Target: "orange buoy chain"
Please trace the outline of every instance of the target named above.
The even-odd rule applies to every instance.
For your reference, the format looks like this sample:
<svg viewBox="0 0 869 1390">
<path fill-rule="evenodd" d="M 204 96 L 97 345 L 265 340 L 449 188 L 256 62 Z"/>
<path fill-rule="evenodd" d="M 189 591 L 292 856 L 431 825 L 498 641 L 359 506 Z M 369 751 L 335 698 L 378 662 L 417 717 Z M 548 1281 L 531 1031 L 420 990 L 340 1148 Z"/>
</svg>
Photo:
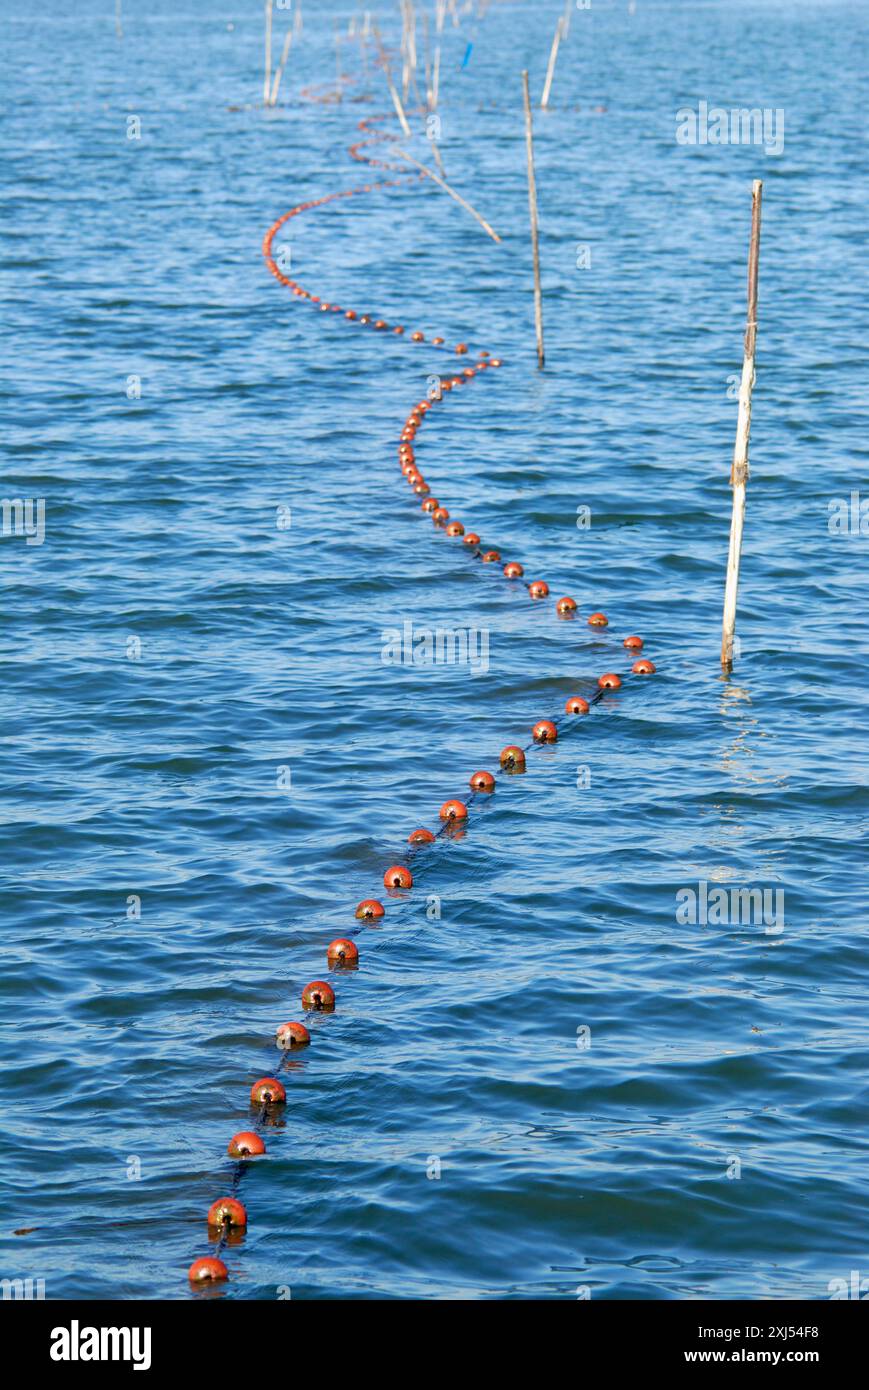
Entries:
<svg viewBox="0 0 869 1390">
<path fill-rule="evenodd" d="M 366 163 L 371 166 L 388 170 L 406 170 L 405 164 L 378 159 L 366 153 L 367 147 L 384 142 L 390 142 L 397 143 L 399 137 L 389 132 L 384 131 L 372 130 L 374 123 L 387 120 L 387 116 L 373 116 L 360 120 L 358 128 L 366 132 L 367 138 L 350 145 L 348 152 L 354 160 Z"/>
<path fill-rule="evenodd" d="M 267 231 L 263 239 L 262 249 L 269 270 L 282 285 L 289 289 L 296 298 L 312 305 L 320 312 L 342 315 L 345 322 L 400 336 L 406 335 L 414 343 L 426 342 L 426 335 L 419 329 L 408 331 L 404 325 L 391 325 L 375 314 L 341 306 L 312 293 L 296 280 L 285 274 L 277 262 L 273 250 L 275 236 L 290 219 L 308 210 L 321 207 L 338 200 L 369 193 L 381 188 L 399 188 L 418 183 L 425 175 L 414 174 L 391 180 L 384 180 L 329 194 L 297 205 L 277 219 Z M 450 351 L 443 337 L 435 336 L 428 340 L 431 345 L 441 350 Z M 456 345 L 455 351 L 460 354 L 467 352 L 467 344 Z"/>
<path fill-rule="evenodd" d="M 248 1165 L 267 1151 L 263 1133 L 286 1102 L 286 1090 L 278 1075 L 291 1052 L 311 1044 L 311 1032 L 297 1021 L 278 1024 L 274 1039 L 282 1055 L 272 1074 L 255 1081 L 250 1092 L 250 1105 L 256 1109 L 253 1127 L 236 1133 L 229 1140 L 226 1153 L 235 1163 L 228 1194 L 212 1203 L 205 1221 L 215 1252 L 194 1261 L 187 1274 L 193 1286 L 225 1281 L 230 1276 L 221 1254 L 244 1237 L 248 1213 L 236 1194 Z M 523 565 L 514 559 L 503 563 L 500 549 L 486 546 L 475 529 L 468 529 L 435 497 L 416 463 L 415 438 L 435 405 L 444 403 L 454 392 L 502 365 L 502 360 L 480 350 L 474 363 L 441 378 L 431 397 L 412 405 L 399 436 L 398 453 L 401 470 L 420 509 L 447 538 L 461 539 L 463 552 L 486 565 L 500 566 L 500 575 L 509 582 L 522 581 L 531 601 L 544 605 L 550 598 L 549 584 L 543 579 L 526 579 Z M 588 715 L 592 707 L 624 683 L 619 673 L 609 671 L 598 677 L 596 691 L 587 698 L 578 694 L 568 698 L 561 717 L 536 721 L 526 744 L 509 744 L 500 751 L 497 772 L 479 768 L 470 775 L 466 799 L 448 799 L 439 809 L 437 830 L 420 827 L 409 833 L 403 857 L 410 862 L 440 840 L 464 833 L 477 797 L 491 798 L 500 776 L 514 776 L 526 773 L 528 752 L 557 742 L 563 732 L 578 728 L 577 717 Z M 359 325 L 465 356 L 469 346 L 462 342 L 449 349 L 441 336 L 427 339 L 419 328 L 409 332 L 403 324 L 391 327 L 379 317 L 324 301 L 284 273 L 273 256 L 274 237 L 290 218 L 334 201 L 372 192 L 381 188 L 404 188 L 425 175 L 409 175 L 369 184 L 303 202 L 282 215 L 265 233 L 262 249 L 270 272 L 299 300 L 316 306 L 320 312 L 339 315 L 346 325 Z M 360 951 L 353 937 L 385 917 L 386 908 L 379 899 L 367 898 L 358 903 L 354 914 L 360 925 L 329 944 L 326 954 L 327 975 L 357 968 Z M 304 986 L 300 1001 L 304 1010 L 324 1015 L 334 1012 L 336 1001 L 334 986 L 321 978 Z M 389 898 L 406 900 L 420 871 L 398 861 L 385 869 L 382 882 Z M 377 117 L 359 122 L 369 138 L 349 147 L 352 158 L 385 168 L 396 168 L 363 152 L 373 142 L 397 138 L 370 128 Z M 554 602 L 555 615 L 562 620 L 576 620 L 580 612 L 576 599 L 565 595 Z M 656 673 L 650 660 L 640 657 L 631 666 L 631 674 L 638 677 Z M 604 613 L 593 610 L 585 621 L 595 630 L 608 627 L 608 619 Z M 630 634 L 622 644 L 628 654 L 635 655 L 643 649 L 643 639 Z M 315 100 L 329 100 L 310 89 L 308 95 Z"/>
</svg>

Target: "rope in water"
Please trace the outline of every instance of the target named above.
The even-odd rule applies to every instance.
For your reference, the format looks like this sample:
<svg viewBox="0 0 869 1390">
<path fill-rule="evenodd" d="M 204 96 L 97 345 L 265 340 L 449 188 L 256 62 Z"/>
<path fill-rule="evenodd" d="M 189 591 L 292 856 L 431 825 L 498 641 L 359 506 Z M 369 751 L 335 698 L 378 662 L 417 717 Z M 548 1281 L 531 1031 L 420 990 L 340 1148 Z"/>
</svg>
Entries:
<svg viewBox="0 0 869 1390">
<path fill-rule="evenodd" d="M 446 801 L 439 810 L 439 826 L 418 828 L 408 836 L 402 860 L 386 868 L 382 881 L 390 897 L 399 899 L 409 893 L 420 874 L 415 862 L 433 842 L 465 832 L 476 797 L 491 798 L 500 775 L 522 775 L 526 770 L 526 755 L 538 745 L 550 745 L 574 728 L 608 693 L 623 686 L 623 677 L 611 670 L 598 677 L 594 694 L 570 696 L 560 717 L 539 720 L 532 728 L 530 742 L 505 745 L 499 756 L 499 773 L 481 769 L 469 777 L 470 795 Z M 226 1152 L 234 1161 L 228 1195 L 217 1199 L 207 1213 L 208 1230 L 217 1253 L 196 1259 L 187 1273 L 194 1286 L 223 1281 L 230 1276 L 221 1255 L 226 1247 L 240 1241 L 247 1224 L 247 1211 L 237 1197 L 241 1180 L 251 1161 L 267 1150 L 261 1134 L 286 1101 L 286 1089 L 278 1075 L 290 1052 L 311 1043 L 310 1029 L 298 1021 L 279 1025 L 274 1038 L 283 1054 L 272 1075 L 260 1078 L 251 1087 L 250 1102 L 257 1109 L 253 1128 L 233 1135 Z M 501 360 L 480 349 L 474 363 L 441 377 L 428 398 L 412 405 L 398 437 L 397 450 L 401 471 L 422 513 L 447 537 L 461 540 L 464 552 L 513 583 L 522 580 L 532 602 L 545 603 L 551 595 L 546 580 L 525 580 L 523 565 L 513 559 L 503 564 L 499 550 L 485 547 L 478 534 L 453 518 L 432 492 L 417 466 L 415 440 L 434 408 L 448 401 L 452 394 L 502 366 Z M 465 358 L 470 350 L 464 342 L 450 348 L 442 337 L 426 338 L 422 331 L 389 324 L 377 316 L 326 302 L 283 272 L 273 253 L 275 236 L 290 219 L 337 200 L 418 184 L 421 174 L 367 184 L 305 201 L 281 215 L 265 233 L 262 249 L 269 271 L 295 298 L 322 313 L 340 315 L 346 327 L 366 327 Z M 377 897 L 359 902 L 354 913 L 360 925 L 327 947 L 327 973 L 333 977 L 359 965 L 360 953 L 355 941 L 367 924 L 383 919 L 387 909 Z M 309 983 L 301 993 L 302 1008 L 320 1014 L 332 1013 L 337 1002 L 333 985 L 324 978 Z M 397 138 L 372 128 L 376 116 L 358 122 L 367 138 L 349 147 L 352 158 L 387 169 L 396 167 L 363 152 L 373 143 Z M 553 605 L 559 620 L 574 621 L 580 616 L 577 600 L 565 595 Z M 631 676 L 641 677 L 655 673 L 654 663 L 641 657 L 631 665 Z M 629 656 L 643 649 L 642 638 L 630 634 L 621 643 Z M 609 620 L 602 612 L 591 612 L 586 620 L 593 629 L 606 629 Z M 305 95 L 318 99 L 311 89 Z"/>
</svg>

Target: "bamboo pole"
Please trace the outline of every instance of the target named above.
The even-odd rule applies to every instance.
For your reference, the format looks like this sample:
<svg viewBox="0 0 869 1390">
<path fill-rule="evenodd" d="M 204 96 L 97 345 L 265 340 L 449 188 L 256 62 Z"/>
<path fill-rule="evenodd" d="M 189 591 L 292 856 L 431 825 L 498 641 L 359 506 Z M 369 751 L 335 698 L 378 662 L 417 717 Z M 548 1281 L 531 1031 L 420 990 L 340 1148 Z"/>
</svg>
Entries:
<svg viewBox="0 0 869 1390">
<path fill-rule="evenodd" d="M 416 27 L 416 15 L 415 6 L 412 0 L 408 0 L 409 28 L 408 39 L 409 37 L 409 55 L 412 68 L 415 70 L 417 66 Z"/>
<path fill-rule="evenodd" d="M 285 36 L 281 57 L 278 65 L 276 69 L 269 104 L 273 107 L 276 105 L 279 89 L 291 46 L 293 30 L 289 27 Z"/>
<path fill-rule="evenodd" d="M 360 46 L 363 63 L 363 71 L 364 81 L 367 87 L 369 76 L 368 43 L 367 36 L 363 33 L 360 37 Z"/>
<path fill-rule="evenodd" d="M 401 89 L 403 102 L 407 103 L 410 81 L 409 40 L 409 20 L 406 0 L 401 0 L 400 5 L 402 20 L 402 32 L 400 50 L 402 62 L 402 80 Z"/>
<path fill-rule="evenodd" d="M 419 110 L 423 109 L 422 99 L 421 99 L 417 77 L 416 66 L 412 64 L 411 71 L 411 79 L 416 105 Z"/>
<path fill-rule="evenodd" d="M 431 64 L 430 59 L 428 14 L 424 11 L 423 18 L 424 52 L 425 86 L 426 90 L 426 103 L 428 110 L 432 109 Z"/>
<path fill-rule="evenodd" d="M 435 161 L 442 178 L 445 178 L 445 168 L 443 162 L 437 143 L 432 136 L 430 138 L 430 142 Z"/>
<path fill-rule="evenodd" d="M 546 109 L 548 105 L 558 51 L 563 29 L 563 19 L 559 16 L 556 27 L 551 49 L 543 92 L 540 104 L 542 109 Z"/>
<path fill-rule="evenodd" d="M 409 126 L 401 99 L 387 68 L 386 74 L 393 101 L 400 124 L 405 135 L 411 136 L 411 130 Z"/>
<path fill-rule="evenodd" d="M 269 106 L 271 86 L 271 45 L 273 0 L 265 0 L 265 22 L 264 87 L 263 104 Z"/>
<path fill-rule="evenodd" d="M 410 137 L 412 133 L 405 114 L 399 94 L 393 82 L 387 56 L 385 51 L 377 24 L 373 24 L 373 30 L 379 53 L 384 69 L 385 76 L 402 129 L 405 135 Z"/>
<path fill-rule="evenodd" d="M 416 84 L 416 70 L 417 62 L 415 32 L 416 17 L 412 0 L 403 0 L 402 7 L 403 22 L 402 49 L 404 59 L 402 100 L 407 101 L 411 83 Z M 417 89 L 416 95 L 418 103 L 419 97 Z"/>
<path fill-rule="evenodd" d="M 474 217 L 492 239 L 500 243 L 501 239 L 488 222 L 460 195 L 436 174 L 402 149 L 396 147 L 396 153 L 413 164 L 442 188 Z"/>
<path fill-rule="evenodd" d="M 755 360 L 757 324 L 758 272 L 762 201 L 762 181 L 754 180 L 752 188 L 752 218 L 748 268 L 747 316 L 744 343 L 744 359 L 740 386 L 737 428 L 730 481 L 732 488 L 732 512 L 722 629 L 721 663 L 725 672 L 732 671 L 736 610 L 746 499 L 746 486 L 749 475 L 749 448 L 752 396 L 755 374 Z"/>
<path fill-rule="evenodd" d="M 537 345 L 538 367 L 542 369 L 545 361 L 543 335 L 542 304 L 539 255 L 538 216 L 533 145 L 533 129 L 527 70 L 522 71 L 525 118 L 526 144 L 528 175 L 529 207 L 534 275 L 535 319 Z"/>
</svg>

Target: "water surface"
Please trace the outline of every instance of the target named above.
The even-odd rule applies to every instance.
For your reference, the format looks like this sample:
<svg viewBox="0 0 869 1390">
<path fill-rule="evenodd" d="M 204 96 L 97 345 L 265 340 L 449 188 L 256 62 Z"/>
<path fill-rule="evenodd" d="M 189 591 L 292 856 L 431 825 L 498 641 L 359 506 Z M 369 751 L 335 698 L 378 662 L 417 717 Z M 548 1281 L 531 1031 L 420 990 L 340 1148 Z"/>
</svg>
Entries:
<svg viewBox="0 0 869 1390">
<path fill-rule="evenodd" d="M 360 1297 L 827 1298 L 829 1281 L 869 1267 L 866 1245 L 865 636 L 866 538 L 830 535 L 829 503 L 866 484 L 865 366 L 866 11 L 849 3 L 601 3 L 573 15 L 547 114 L 535 117 L 548 367 L 536 370 L 519 70 L 540 93 L 558 4 L 501 4 L 444 36 L 441 150 L 448 175 L 502 234 L 498 247 L 445 195 L 429 187 L 340 201 L 290 223 L 295 272 L 322 297 L 499 352 L 506 363 L 450 402 L 420 443 L 427 478 L 452 511 L 560 593 L 611 616 L 607 634 L 556 620 L 432 531 L 399 485 L 393 450 L 403 417 L 443 358 L 301 306 L 264 271 L 262 233 L 286 208 L 369 177 L 346 153 L 360 118 L 389 109 L 383 76 L 346 43 L 344 101 L 316 104 L 300 93 L 334 73 L 333 19 L 353 6 L 310 7 L 275 110 L 261 110 L 261 9 L 148 0 L 125 9 L 121 41 L 109 5 L 88 1 L 49 12 L 3 4 L 7 68 L 2 199 L 5 497 L 45 498 L 45 543 L 4 535 L 3 903 L 4 1276 L 45 1278 L 47 1297 L 188 1298 L 187 1265 L 208 1249 L 203 1213 L 232 1180 L 226 1141 L 250 1123 L 246 1092 L 275 1062 L 273 1026 L 299 1016 L 298 995 L 413 830 L 511 743 L 624 658 L 619 638 L 639 631 L 659 675 L 614 697 L 475 812 L 467 835 L 429 853 L 413 896 L 360 938 L 362 969 L 339 980 L 339 1007 L 288 1069 L 289 1105 L 241 1190 L 251 1222 L 219 1297 Z M 752 178 L 765 180 L 759 348 L 736 672 L 722 680 L 718 656 Z M 697 102 L 784 110 L 785 148 L 677 145 L 675 111 Z M 384 666 L 383 629 L 471 625 L 490 633 L 489 668 Z M 702 883 L 783 891 L 784 929 L 678 922 L 676 893 Z M 418 117 L 412 149 L 427 158 Z"/>
</svg>

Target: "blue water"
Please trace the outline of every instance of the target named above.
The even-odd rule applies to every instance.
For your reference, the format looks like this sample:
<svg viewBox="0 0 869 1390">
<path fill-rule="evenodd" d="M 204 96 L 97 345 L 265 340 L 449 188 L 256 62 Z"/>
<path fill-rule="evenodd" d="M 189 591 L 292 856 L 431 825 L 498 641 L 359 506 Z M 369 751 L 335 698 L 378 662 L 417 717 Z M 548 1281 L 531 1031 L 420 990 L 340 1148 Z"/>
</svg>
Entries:
<svg viewBox="0 0 869 1390">
<path fill-rule="evenodd" d="M 501 245 L 431 185 L 343 200 L 292 219 L 293 274 L 323 298 L 502 355 L 505 365 L 453 396 L 417 439 L 419 461 L 438 498 L 488 542 L 579 603 L 583 619 L 565 623 L 431 528 L 396 472 L 397 433 L 444 355 L 301 304 L 265 271 L 262 234 L 289 207 L 372 177 L 346 155 L 361 118 L 390 111 L 383 73 L 347 40 L 341 103 L 302 97 L 335 75 L 333 18 L 346 30 L 351 4 L 307 5 L 275 111 L 260 108 L 262 6 L 147 0 L 124 7 L 120 40 L 109 0 L 41 9 L 5 2 L 3 133 L 4 498 L 45 499 L 45 543 L 3 535 L 3 1203 L 2 1276 L 45 1278 L 47 1297 L 190 1298 L 187 1265 L 210 1250 L 204 1212 L 232 1183 L 228 1137 L 252 1125 L 248 1087 L 277 1066 L 274 1025 L 300 1016 L 300 987 L 325 973 L 325 944 L 354 928 L 353 909 L 406 854 L 405 837 L 532 727 L 627 661 L 620 637 L 640 632 L 659 674 L 606 697 L 573 731 L 473 808 L 467 832 L 417 857 L 418 886 L 358 937 L 362 968 L 337 980 L 338 1006 L 284 1069 L 289 1103 L 265 1130 L 268 1153 L 242 1177 L 248 1234 L 223 1252 L 231 1278 L 213 1297 L 279 1297 L 828 1298 L 830 1280 L 869 1273 L 866 1233 L 865 640 L 866 537 L 830 534 L 830 501 L 869 494 L 865 403 L 866 8 L 850 3 L 603 3 L 573 13 L 547 112 L 535 116 L 548 365 L 536 370 L 520 70 L 539 96 L 559 3 L 499 3 L 443 32 L 440 147 L 448 177 L 497 228 Z M 736 668 L 725 680 L 718 661 L 752 178 L 764 179 L 759 341 Z M 676 144 L 676 110 L 699 103 L 784 110 L 785 149 Z M 476 625 L 490 634 L 489 668 L 385 666 L 382 631 Z M 701 885 L 782 890 L 784 928 L 677 921 L 677 893 Z M 398 9 L 379 16 L 398 71 Z M 432 160 L 416 113 L 411 152 Z M 583 618 L 605 610 L 611 627 L 597 636 Z"/>
</svg>

